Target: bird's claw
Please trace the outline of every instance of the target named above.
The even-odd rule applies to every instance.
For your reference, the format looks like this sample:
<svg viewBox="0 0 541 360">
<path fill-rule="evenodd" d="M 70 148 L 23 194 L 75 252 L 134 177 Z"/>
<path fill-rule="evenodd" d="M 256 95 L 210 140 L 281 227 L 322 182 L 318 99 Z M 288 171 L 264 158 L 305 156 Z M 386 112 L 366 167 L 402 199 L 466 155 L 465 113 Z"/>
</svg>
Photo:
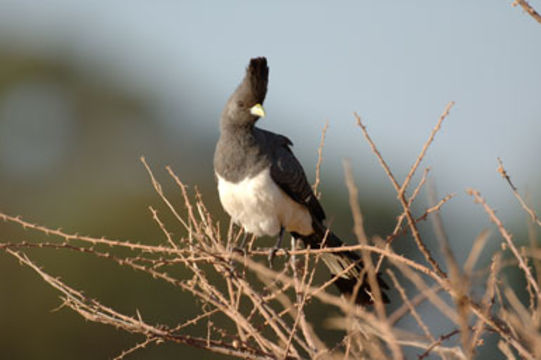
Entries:
<svg viewBox="0 0 541 360">
<path fill-rule="evenodd" d="M 273 268 L 273 261 L 277 252 L 280 249 L 275 247 L 270 250 L 268 257 L 269 267 L 272 268 Z"/>
<path fill-rule="evenodd" d="M 268 256 L 269 267 L 272 268 L 273 268 L 273 262 L 276 255 L 280 250 L 283 250 L 287 258 L 288 256 L 289 258 L 289 251 L 286 251 L 288 250 L 277 247 L 275 247 L 271 249 Z"/>
</svg>

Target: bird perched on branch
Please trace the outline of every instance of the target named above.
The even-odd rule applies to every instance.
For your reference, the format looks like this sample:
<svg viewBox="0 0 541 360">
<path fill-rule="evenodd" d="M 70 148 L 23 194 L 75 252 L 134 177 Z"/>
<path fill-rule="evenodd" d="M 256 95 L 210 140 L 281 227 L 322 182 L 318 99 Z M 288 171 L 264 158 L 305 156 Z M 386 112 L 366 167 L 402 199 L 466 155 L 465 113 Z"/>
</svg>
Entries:
<svg viewBox="0 0 541 360">
<path fill-rule="evenodd" d="M 243 227 L 245 232 L 260 236 L 278 236 L 277 242 L 270 256 L 271 260 L 274 253 L 279 247 L 286 231 L 313 249 L 323 247 L 338 247 L 343 245 L 342 241 L 324 225 L 325 213 L 307 180 L 304 170 L 292 151 L 292 143 L 287 137 L 256 127 L 256 121 L 266 115 L 262 105 L 266 96 L 269 70 L 265 57 L 251 59 L 244 78 L 227 102 L 221 116 L 220 127 L 220 137 L 216 147 L 214 159 L 214 168 L 217 176 L 219 196 L 223 207 L 235 223 Z M 357 284 L 361 276 L 363 265 L 358 254 L 349 251 L 323 253 L 321 258 L 333 277 L 339 274 L 334 283 L 342 294 L 349 296 L 356 292 L 355 302 L 359 304 L 369 304 L 374 301 L 367 280 L 356 289 Z M 380 288 L 387 289 L 387 285 L 378 277 Z M 383 302 L 388 302 L 387 296 L 382 293 Z"/>
</svg>

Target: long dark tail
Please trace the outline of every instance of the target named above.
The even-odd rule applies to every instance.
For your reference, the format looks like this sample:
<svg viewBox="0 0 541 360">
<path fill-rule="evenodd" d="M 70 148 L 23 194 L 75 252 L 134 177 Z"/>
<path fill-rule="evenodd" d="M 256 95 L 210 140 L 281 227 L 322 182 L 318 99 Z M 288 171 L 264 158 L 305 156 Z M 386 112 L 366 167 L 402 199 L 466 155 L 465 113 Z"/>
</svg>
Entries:
<svg viewBox="0 0 541 360">
<path fill-rule="evenodd" d="M 341 273 L 353 263 L 356 264 L 351 269 L 341 275 L 334 281 L 334 285 L 338 288 L 341 293 L 349 297 L 354 293 L 361 275 L 363 267 L 363 263 L 360 257 L 357 253 L 348 251 L 336 252 L 323 253 L 321 258 L 333 277 Z M 319 249 L 324 239 L 324 247 L 339 247 L 345 244 L 333 233 L 320 224 L 314 224 L 315 232 L 307 236 L 302 236 L 298 234 L 294 234 L 295 237 L 303 241 L 303 243 L 313 249 Z M 364 305 L 373 303 L 373 299 L 368 282 L 366 273 L 363 282 L 357 291 L 355 302 Z M 388 285 L 382 280 L 378 274 L 377 279 L 381 292 L 382 299 L 384 303 L 388 303 L 389 299 L 383 290 L 389 289 Z"/>
</svg>

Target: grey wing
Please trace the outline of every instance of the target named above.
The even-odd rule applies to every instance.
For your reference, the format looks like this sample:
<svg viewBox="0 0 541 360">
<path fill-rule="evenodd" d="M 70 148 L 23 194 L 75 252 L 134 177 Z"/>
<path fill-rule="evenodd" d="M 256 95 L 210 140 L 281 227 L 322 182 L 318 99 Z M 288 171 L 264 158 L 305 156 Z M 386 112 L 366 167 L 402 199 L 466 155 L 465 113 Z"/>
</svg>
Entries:
<svg viewBox="0 0 541 360">
<path fill-rule="evenodd" d="M 273 181 L 287 194 L 295 201 L 306 206 L 314 219 L 321 223 L 325 218 L 325 214 L 323 209 L 318 200 L 314 194 L 301 165 L 294 155 L 289 147 L 291 143 L 288 139 L 284 137 L 285 140 L 281 146 L 276 147 L 275 150 L 270 171 Z"/>
</svg>

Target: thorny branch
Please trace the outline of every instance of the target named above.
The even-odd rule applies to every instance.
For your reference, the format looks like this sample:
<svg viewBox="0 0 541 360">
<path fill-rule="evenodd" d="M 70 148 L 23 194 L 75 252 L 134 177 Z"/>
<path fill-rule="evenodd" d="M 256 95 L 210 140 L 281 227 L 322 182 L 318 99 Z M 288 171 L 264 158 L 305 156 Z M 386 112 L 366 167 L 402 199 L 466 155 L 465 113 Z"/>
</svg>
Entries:
<svg viewBox="0 0 541 360">
<path fill-rule="evenodd" d="M 141 341 L 117 355 L 117 359 L 123 359 L 144 348 L 166 342 L 177 343 L 235 357 L 248 359 L 363 358 L 401 359 L 406 348 L 420 349 L 420 359 L 433 354 L 445 359 L 474 357 L 487 331 L 497 334 L 500 342 L 499 348 L 506 354 L 518 353 L 523 359 L 541 358 L 541 336 L 538 329 L 540 291 L 536 274 L 528 266 L 527 257 L 541 257 L 539 249 L 518 248 L 510 233 L 476 190 L 469 191 L 497 227 L 513 255 L 513 261 L 501 262 L 502 252 L 495 253 L 490 267 L 473 271 L 489 235 L 485 230 L 476 238 L 465 264 L 461 267 L 445 242 L 445 255 L 450 269 L 448 277 L 426 246 L 417 227 L 418 223 L 437 213 L 454 195 L 447 195 L 415 216 L 411 206 L 426 181 L 429 169 L 425 169 L 411 196 L 406 196 L 408 187 L 453 104 L 449 102 L 403 182 L 397 181 L 358 115 L 356 119 L 365 137 L 392 184 L 402 208 L 393 231 L 387 236 L 384 244 L 376 243 L 364 232 L 361 208 L 357 202 L 357 191 L 351 172 L 346 169 L 350 199 L 359 244 L 335 248 L 301 249 L 294 247 L 288 254 L 291 259 L 282 270 L 269 269 L 264 263 L 269 250 L 251 247 L 241 252 L 231 250 L 237 244 L 240 233 L 230 226 L 226 234 L 221 232 L 220 225 L 208 210 L 199 191 L 190 192 L 170 167 L 165 168 L 181 193 L 184 202 L 182 211 L 171 201 L 146 161 L 142 159 L 156 193 L 184 232 L 180 238 L 168 229 L 173 225 L 164 221 L 154 208 L 149 208 L 153 219 L 163 234 L 163 244 L 148 244 L 69 233 L 33 223 L 16 216 L 0 213 L 0 220 L 18 225 L 23 229 L 47 235 L 47 241 L 10 242 L 0 238 L 0 249 L 37 273 L 43 280 L 61 293 L 64 307 L 70 308 L 86 320 L 106 324 L 141 336 Z M 104 259 L 187 292 L 196 300 L 192 306 L 201 306 L 199 315 L 178 324 L 158 325 L 139 313 L 132 315 L 124 314 L 89 297 L 44 270 L 26 255 L 26 250 L 41 248 L 75 252 Z M 316 268 L 320 257 L 328 252 L 360 251 L 366 270 L 365 275 L 374 292 L 375 306 L 366 308 L 357 306 L 329 292 L 330 286 L 347 268 L 330 280 L 317 283 Z M 536 300 L 525 306 L 512 290 L 500 281 L 503 267 L 519 266 Z M 327 323 L 345 333 L 343 341 L 330 345 L 323 328 L 307 315 L 323 304 L 332 308 L 337 315 Z M 384 258 L 389 276 L 398 294 L 392 301 L 396 304 L 404 303 L 391 314 L 381 301 L 376 276 Z M 391 241 L 408 231 L 412 233 L 417 247 L 429 264 L 416 261 L 394 251 Z M 434 332 L 420 306 L 425 302 L 443 317 L 449 318 L 458 328 L 443 336 Z M 531 220 L 539 225 L 539 218 L 520 196 L 500 161 L 500 171 Z M 318 151 L 317 178 L 314 189 L 317 193 L 326 124 Z M 409 316 L 419 325 L 419 329 L 403 328 L 400 321 Z M 484 293 L 472 292 L 473 285 L 482 281 L 486 284 Z M 191 275 L 182 277 L 169 269 L 183 267 Z M 194 326 L 206 320 L 208 326 L 199 334 Z M 446 235 L 439 229 L 440 236 L 446 241 Z M 372 262 L 372 256 L 378 256 L 380 261 Z M 449 296 L 455 300 L 454 304 L 447 302 Z M 287 255 L 284 250 L 276 256 Z"/>
</svg>

